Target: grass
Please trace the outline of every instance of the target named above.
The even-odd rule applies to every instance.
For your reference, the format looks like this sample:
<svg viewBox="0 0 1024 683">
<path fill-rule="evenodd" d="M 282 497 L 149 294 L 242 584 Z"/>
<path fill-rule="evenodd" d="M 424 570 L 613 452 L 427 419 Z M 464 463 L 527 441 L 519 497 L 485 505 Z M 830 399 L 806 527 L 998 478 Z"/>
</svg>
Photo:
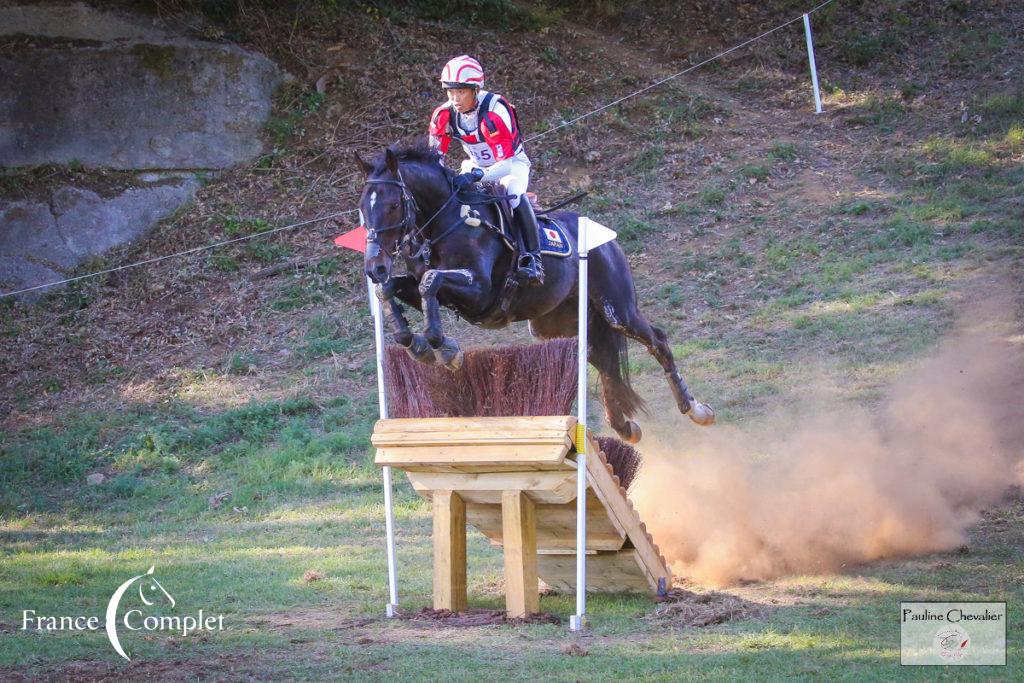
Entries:
<svg viewBox="0 0 1024 683">
<path fill-rule="evenodd" d="M 882 132 L 887 133 L 892 132 L 894 124 L 907 113 L 907 108 L 899 99 L 878 97 L 873 95 L 866 98 L 864 102 L 850 108 L 846 121 L 852 125 L 866 125 L 879 127 Z"/>
<path fill-rule="evenodd" d="M 0 514 L 9 515 L 18 510 L 46 512 L 62 504 L 59 498 L 52 501 L 44 495 L 24 501 L 16 494 L 20 487 L 76 489 L 88 471 L 110 471 L 113 475 L 133 477 L 140 474 L 136 464 L 178 462 L 174 470 L 161 473 L 176 476 L 159 484 L 176 489 L 189 488 L 189 476 L 198 467 L 204 472 L 233 471 L 234 463 L 245 463 L 243 481 L 262 471 L 268 479 L 276 477 L 277 485 L 299 492 L 304 488 L 299 475 L 315 472 L 323 465 L 320 458 L 329 448 L 339 455 L 351 453 L 355 463 L 361 462 L 369 422 L 360 413 L 368 407 L 340 398 L 329 401 L 322 407 L 307 398 L 249 404 L 209 416 L 180 401 L 161 408 L 138 406 L 122 413 L 97 412 L 83 415 L 58 430 L 51 428 L 28 429 L 5 437 L 0 462 L 0 479 L 4 493 L 0 497 Z M 92 489 L 71 504 L 71 509 L 94 510 L 104 505 L 104 490 Z M 139 486 L 131 491 L 118 491 L 114 498 L 139 496 L 146 498 L 159 495 L 149 480 L 138 480 Z M 277 456 L 270 457 L 264 450 L 272 445 Z M 340 436 L 332 432 L 342 426 L 348 431 Z"/>
<path fill-rule="evenodd" d="M 635 245 L 645 237 L 658 231 L 659 229 L 656 225 L 648 221 L 637 218 L 631 215 L 624 215 L 614 223 L 618 241 L 627 246 Z"/>
<path fill-rule="evenodd" d="M 253 234 L 266 231 L 271 227 L 267 221 L 261 218 L 235 216 L 220 216 L 220 227 L 226 237 L 233 238 L 240 236 Z"/>
<path fill-rule="evenodd" d="M 652 145 L 646 147 L 636 155 L 629 166 L 629 170 L 634 173 L 645 174 L 649 174 L 661 166 L 665 152 L 664 147 L 660 145 Z"/>
<path fill-rule="evenodd" d="M 771 607 L 764 617 L 695 629 L 639 621 L 654 609 L 645 596 L 596 594 L 588 600 L 591 634 L 582 643 L 584 657 L 566 656 L 570 644 L 582 642 L 562 624 L 439 632 L 381 618 L 386 591 L 380 482 L 377 470 L 355 469 L 317 497 L 303 501 L 281 495 L 256 502 L 234 494 L 227 505 L 212 510 L 203 496 L 182 525 L 173 514 L 143 515 L 140 502 L 117 517 L 91 511 L 65 517 L 56 510 L 29 523 L 6 518 L 0 532 L 4 540 L 4 561 L 0 568 L 0 609 L 14 629 L 6 634 L 0 664 L 38 673 L 63 660 L 88 660 L 90 666 L 125 667 L 101 632 L 37 636 L 20 631 L 20 609 L 34 609 L 40 614 L 102 614 L 114 586 L 154 564 L 159 582 L 175 596 L 180 612 L 224 614 L 225 630 L 201 637 L 121 636 L 136 662 L 172 661 L 180 671 L 233 669 L 236 675 L 252 670 L 263 676 L 478 680 L 492 673 L 497 662 L 510 666 L 506 677 L 515 680 L 614 676 L 674 680 L 682 676 L 777 677 L 824 676 L 830 679 L 883 680 L 906 672 L 898 669 L 898 604 L 901 599 L 934 599 L 937 579 L 966 599 L 1014 599 L 1021 591 L 1010 578 L 1023 567 L 1019 558 L 993 564 L 1014 546 L 1013 536 L 982 545 L 980 551 L 958 558 L 937 576 L 929 561 L 917 564 L 882 563 L 837 577 L 794 577 L 773 583 L 771 595 L 789 598 L 774 607 L 756 585 L 750 597 Z M 414 610 L 428 602 L 431 588 L 429 508 L 400 481 L 395 498 L 402 608 Z M 501 554 L 474 532 L 468 542 L 470 606 L 500 610 L 503 599 L 489 587 L 501 576 Z M 774 361 L 751 360 L 727 364 L 722 371 L 742 387 L 735 395 L 769 397 L 786 368 Z M 572 595 L 542 596 L 540 608 L 565 620 L 574 608 Z M 1015 636 L 1021 617 L 1012 617 L 1008 677 L 1020 667 Z M 711 343 L 697 340 L 677 349 L 683 358 L 715 351 Z M 172 509 L 174 491 L 146 499 L 144 505 Z M 143 466 L 141 478 L 164 477 L 159 464 Z M 293 456 L 285 438 L 267 457 Z M 993 578 L 985 589 L 973 584 L 980 572 Z M 323 575 L 319 581 L 302 580 L 310 569 Z M 154 441 L 139 446 L 158 450 Z"/>
<path fill-rule="evenodd" d="M 776 162 L 780 161 L 785 162 L 790 162 L 797 158 L 796 146 L 792 143 L 786 142 L 774 142 L 769 150 L 768 157 L 770 161 Z"/>
<path fill-rule="evenodd" d="M 714 187 L 710 187 L 702 190 L 699 194 L 699 198 L 702 203 L 711 206 L 720 206 L 724 204 L 726 199 L 726 192 L 722 188 Z"/>
<path fill-rule="evenodd" d="M 739 169 L 740 175 L 746 178 L 751 178 L 757 180 L 766 180 L 770 177 L 771 173 L 770 169 L 767 166 L 754 164 L 746 164 Z"/>
<path fill-rule="evenodd" d="M 235 352 L 229 358 L 227 370 L 230 374 L 237 375 L 246 375 L 255 373 L 260 363 L 259 357 L 254 354 L 242 352 Z"/>
</svg>

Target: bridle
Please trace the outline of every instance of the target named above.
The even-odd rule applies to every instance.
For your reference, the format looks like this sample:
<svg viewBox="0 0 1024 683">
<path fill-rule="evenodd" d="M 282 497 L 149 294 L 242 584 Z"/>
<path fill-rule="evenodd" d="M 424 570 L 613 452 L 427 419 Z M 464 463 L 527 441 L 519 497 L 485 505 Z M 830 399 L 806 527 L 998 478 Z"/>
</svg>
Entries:
<svg viewBox="0 0 1024 683">
<path fill-rule="evenodd" d="M 382 248 L 378 239 L 379 234 L 402 228 L 407 229 L 411 223 L 415 228 L 415 217 L 419 211 L 419 207 L 407 187 L 399 172 L 399 180 L 385 179 L 367 179 L 365 184 L 384 184 L 397 186 L 401 189 L 403 207 L 401 220 L 388 226 L 373 228 L 368 225 L 369 221 L 366 221 L 367 245 L 374 244 L 378 249 Z M 396 248 L 392 256 L 396 256 L 400 245 L 396 244 Z"/>
<path fill-rule="evenodd" d="M 429 262 L 431 241 L 436 242 L 449 233 L 457 224 L 434 240 L 420 239 L 424 232 L 433 221 L 451 202 L 459 194 L 455 190 L 436 212 L 421 226 L 417 226 L 415 220 L 420 210 L 418 205 L 401 175 L 401 171 L 397 171 L 398 179 L 367 179 L 365 184 L 385 184 L 400 187 L 402 194 L 402 219 L 393 224 L 376 228 L 366 225 L 368 253 L 370 244 L 383 251 L 378 236 L 383 233 L 398 229 L 409 230 L 401 239 L 396 241 L 394 251 L 389 255 L 395 259 L 403 246 L 408 246 L 411 253 L 413 246 L 417 246 L 417 251 L 412 258 L 423 258 L 424 262 Z"/>
</svg>

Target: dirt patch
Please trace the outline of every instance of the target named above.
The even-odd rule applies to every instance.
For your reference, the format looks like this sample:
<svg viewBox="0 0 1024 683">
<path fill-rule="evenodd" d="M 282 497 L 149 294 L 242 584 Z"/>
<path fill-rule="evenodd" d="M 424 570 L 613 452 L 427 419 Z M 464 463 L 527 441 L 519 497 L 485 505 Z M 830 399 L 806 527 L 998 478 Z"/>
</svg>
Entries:
<svg viewBox="0 0 1024 683">
<path fill-rule="evenodd" d="M 74 661 L 31 675 L 20 670 L 0 669 L 0 679 L 13 683 L 24 683 L 41 680 L 52 681 L 73 681 L 77 683 L 92 683 L 131 680 L 157 680 L 167 682 L 204 680 L 211 681 L 245 681 L 268 680 L 267 672 L 262 669 L 265 654 L 225 655 L 192 659 L 171 659 L 151 661 L 137 661 L 126 664 L 86 660 Z"/>
<path fill-rule="evenodd" d="M 666 597 L 661 600 L 654 613 L 645 619 L 659 623 L 698 628 L 732 621 L 763 617 L 767 610 L 766 606 L 729 594 L 715 591 L 704 593 L 696 593 L 680 588 L 672 588 Z"/>
<path fill-rule="evenodd" d="M 399 618 L 434 625 L 448 627 L 472 627 L 494 625 L 520 625 L 549 623 L 554 624 L 562 623 L 557 617 L 546 613 L 535 614 L 525 618 L 509 618 L 504 610 L 471 609 L 464 612 L 452 612 L 448 610 L 438 610 L 425 607 L 417 612 L 399 612 Z"/>
</svg>

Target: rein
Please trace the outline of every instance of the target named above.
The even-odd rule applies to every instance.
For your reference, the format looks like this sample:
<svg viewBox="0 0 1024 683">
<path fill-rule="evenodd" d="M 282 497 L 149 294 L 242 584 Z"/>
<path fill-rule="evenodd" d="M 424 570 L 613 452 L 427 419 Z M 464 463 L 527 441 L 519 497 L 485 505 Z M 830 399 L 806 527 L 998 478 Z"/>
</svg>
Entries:
<svg viewBox="0 0 1024 683">
<path fill-rule="evenodd" d="M 403 204 L 403 215 L 401 220 L 388 226 L 373 228 L 366 226 L 368 244 L 374 244 L 379 248 L 378 234 L 398 229 L 409 229 L 410 224 L 414 229 L 397 242 L 392 257 L 396 257 L 403 246 L 408 246 L 411 258 L 423 260 L 425 264 L 429 264 L 431 245 L 439 242 L 464 223 L 459 219 L 435 238 L 422 238 L 424 232 L 433 221 L 456 198 L 464 199 L 459 189 L 454 189 L 447 199 L 436 212 L 420 226 L 416 225 L 415 218 L 420 209 L 399 171 L 398 180 L 388 179 L 367 179 L 365 184 L 385 184 L 397 186 L 401 189 Z M 474 191 L 475 198 L 465 203 L 474 204 L 496 204 L 500 201 L 511 199 L 511 196 L 496 196 Z M 411 253 L 413 245 L 417 247 L 416 253 Z"/>
</svg>

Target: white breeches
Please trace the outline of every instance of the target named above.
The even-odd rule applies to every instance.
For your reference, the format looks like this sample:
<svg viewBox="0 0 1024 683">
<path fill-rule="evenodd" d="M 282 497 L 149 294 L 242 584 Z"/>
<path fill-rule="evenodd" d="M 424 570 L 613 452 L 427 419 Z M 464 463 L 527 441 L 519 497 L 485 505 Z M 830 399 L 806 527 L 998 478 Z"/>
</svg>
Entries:
<svg viewBox="0 0 1024 683">
<path fill-rule="evenodd" d="M 517 156 L 506 159 L 485 168 L 477 166 L 470 158 L 462 162 L 461 172 L 465 173 L 475 168 L 481 168 L 484 172 L 484 181 L 500 183 L 505 189 L 505 193 L 514 197 L 510 201 L 510 206 L 514 209 L 518 206 L 521 196 L 528 190 L 531 168 L 530 162 Z"/>
</svg>

